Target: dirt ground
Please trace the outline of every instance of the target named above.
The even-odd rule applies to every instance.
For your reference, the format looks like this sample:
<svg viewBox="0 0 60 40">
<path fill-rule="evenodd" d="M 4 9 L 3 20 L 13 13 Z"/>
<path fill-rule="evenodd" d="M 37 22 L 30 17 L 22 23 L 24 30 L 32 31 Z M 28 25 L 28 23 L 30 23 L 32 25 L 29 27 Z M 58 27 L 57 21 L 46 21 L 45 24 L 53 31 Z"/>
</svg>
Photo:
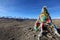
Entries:
<svg viewBox="0 0 60 40">
<path fill-rule="evenodd" d="M 34 24 L 36 20 L 19 20 L 7 19 L 0 19 L 0 40 L 37 40 L 37 38 L 38 32 L 36 32 L 33 30 Z M 53 19 L 53 23 L 57 25 L 58 28 L 60 28 L 60 20 L 55 19 L 54 21 Z"/>
</svg>

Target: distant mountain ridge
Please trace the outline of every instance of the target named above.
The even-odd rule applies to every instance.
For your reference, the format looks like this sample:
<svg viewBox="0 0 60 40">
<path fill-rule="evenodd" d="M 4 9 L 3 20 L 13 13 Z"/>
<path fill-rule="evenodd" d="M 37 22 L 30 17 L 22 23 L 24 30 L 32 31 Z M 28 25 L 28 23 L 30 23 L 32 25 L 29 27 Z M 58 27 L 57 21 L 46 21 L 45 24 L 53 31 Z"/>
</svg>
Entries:
<svg viewBox="0 0 60 40">
<path fill-rule="evenodd" d="M 32 20 L 36 21 L 38 19 L 26 18 L 14 18 L 10 17 L 12 18 L 6 17 L 0 17 L 0 19 L 3 19 L 6 20 L 4 19 L 9 20 L 14 20 L 21 21 L 28 20 Z M 51 19 L 54 20 L 60 21 L 60 19 Z"/>
</svg>

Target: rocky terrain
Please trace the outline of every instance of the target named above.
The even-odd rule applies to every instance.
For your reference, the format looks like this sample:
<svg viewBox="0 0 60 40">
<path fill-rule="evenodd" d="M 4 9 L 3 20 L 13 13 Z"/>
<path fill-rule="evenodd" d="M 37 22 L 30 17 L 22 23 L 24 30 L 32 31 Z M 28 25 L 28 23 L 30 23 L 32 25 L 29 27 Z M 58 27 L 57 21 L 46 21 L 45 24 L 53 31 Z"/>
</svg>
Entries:
<svg viewBox="0 0 60 40">
<path fill-rule="evenodd" d="M 19 19 L 0 19 L 0 40 L 37 40 L 37 36 L 39 32 L 35 32 L 33 29 L 34 24 L 36 20 L 32 19 L 30 20 L 26 19 L 28 20 L 24 19 L 19 20 L 21 19 L 17 20 Z M 53 22 L 55 24 L 59 27 L 57 28 L 60 28 L 60 20 L 54 19 Z"/>
</svg>

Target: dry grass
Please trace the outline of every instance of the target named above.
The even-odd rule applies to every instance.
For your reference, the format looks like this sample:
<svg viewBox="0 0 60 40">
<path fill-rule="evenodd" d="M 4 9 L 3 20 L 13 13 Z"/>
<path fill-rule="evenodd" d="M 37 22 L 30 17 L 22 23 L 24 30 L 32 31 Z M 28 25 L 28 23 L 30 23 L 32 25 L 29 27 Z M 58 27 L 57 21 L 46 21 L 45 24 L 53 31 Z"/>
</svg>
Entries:
<svg viewBox="0 0 60 40">
<path fill-rule="evenodd" d="M 9 19 L 11 20 L 6 19 L 8 20 L 4 19 L 0 19 L 0 40 L 37 40 L 37 36 L 38 32 L 36 34 L 33 30 L 33 28 L 35 21 L 36 20 L 26 20 L 20 21 Z M 53 20 L 54 24 L 56 24 L 59 28 L 60 24 L 59 26 L 60 23 L 60 20 Z"/>
</svg>

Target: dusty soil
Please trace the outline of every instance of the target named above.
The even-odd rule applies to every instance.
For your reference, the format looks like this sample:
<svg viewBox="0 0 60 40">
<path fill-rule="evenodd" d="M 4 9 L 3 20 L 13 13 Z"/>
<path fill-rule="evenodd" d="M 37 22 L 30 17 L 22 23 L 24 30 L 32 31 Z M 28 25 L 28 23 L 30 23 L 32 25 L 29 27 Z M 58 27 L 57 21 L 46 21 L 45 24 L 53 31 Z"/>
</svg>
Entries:
<svg viewBox="0 0 60 40">
<path fill-rule="evenodd" d="M 0 19 L 0 40 L 37 40 L 37 36 L 39 32 L 36 32 L 33 30 L 34 24 L 36 20 L 18 20 L 6 19 Z M 59 29 L 60 27 L 60 20 L 53 20 L 53 23 L 57 25 Z"/>
</svg>

